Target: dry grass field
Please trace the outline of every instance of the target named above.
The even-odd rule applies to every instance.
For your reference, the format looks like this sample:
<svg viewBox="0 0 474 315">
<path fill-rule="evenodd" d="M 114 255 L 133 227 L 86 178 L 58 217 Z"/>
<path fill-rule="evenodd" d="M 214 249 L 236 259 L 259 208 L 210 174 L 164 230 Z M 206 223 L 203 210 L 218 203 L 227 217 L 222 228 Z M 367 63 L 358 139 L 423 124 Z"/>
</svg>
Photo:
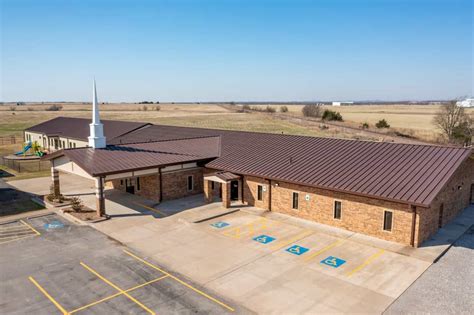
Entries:
<svg viewBox="0 0 474 315">
<path fill-rule="evenodd" d="M 355 131 L 338 128 L 321 129 L 316 125 L 306 125 L 290 120 L 283 120 L 268 114 L 255 112 L 247 113 L 239 113 L 225 108 L 216 104 L 183 104 L 101 104 L 101 117 L 105 119 L 126 120 L 149 122 L 157 124 L 238 130 L 330 137 L 368 139 L 375 140 L 378 139 Z M 391 130 L 399 131 L 422 140 L 433 141 L 440 137 L 432 122 L 435 113 L 439 110 L 439 106 L 413 105 L 359 105 L 355 106 L 325 107 L 340 112 L 345 120 L 343 125 L 357 128 L 366 121 L 370 126 L 369 130 L 376 130 L 374 124 L 381 119 L 386 119 L 391 126 Z M 59 116 L 80 117 L 89 118 L 91 114 L 91 105 L 82 103 L 61 103 L 62 109 L 58 111 L 49 111 L 45 110 L 53 104 L 35 104 L 17 106 L 7 105 L 0 106 L 0 136 L 21 135 L 24 129 L 39 123 Z M 303 105 L 288 105 L 289 115 L 300 118 Z M 466 109 L 470 114 L 474 116 L 474 109 Z M 269 105 L 278 110 L 281 105 Z M 258 105 L 263 108 L 267 105 Z M 155 110 L 158 105 L 160 110 Z"/>
<path fill-rule="evenodd" d="M 428 141 L 436 141 L 439 137 L 439 130 L 436 129 L 433 123 L 434 116 L 440 109 L 440 105 L 354 105 L 352 106 L 325 106 L 322 108 L 340 112 L 347 124 L 354 126 L 359 126 L 363 123 L 368 123 L 371 129 L 375 129 L 375 123 L 384 118 L 393 129 L 417 138 Z M 298 116 L 302 116 L 302 111 L 303 105 L 287 105 L 288 112 Z M 474 117 L 474 108 L 465 108 L 467 112 Z M 281 105 L 270 105 L 278 111 Z M 263 109 L 267 105 L 258 105 Z"/>
</svg>

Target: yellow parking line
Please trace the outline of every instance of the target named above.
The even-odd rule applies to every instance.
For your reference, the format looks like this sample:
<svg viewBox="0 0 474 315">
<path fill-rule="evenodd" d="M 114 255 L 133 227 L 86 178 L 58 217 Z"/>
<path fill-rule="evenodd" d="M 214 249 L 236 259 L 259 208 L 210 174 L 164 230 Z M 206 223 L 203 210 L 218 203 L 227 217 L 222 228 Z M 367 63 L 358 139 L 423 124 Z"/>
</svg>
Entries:
<svg viewBox="0 0 474 315">
<path fill-rule="evenodd" d="M 30 275 L 29 279 L 49 300 L 65 315 L 68 315 L 69 313 L 53 298 L 52 297 L 45 289 L 41 287 L 37 281 L 32 277 Z"/>
<path fill-rule="evenodd" d="M 297 241 L 310 235 L 314 233 L 315 232 L 310 230 L 306 230 L 289 239 L 278 242 L 271 247 L 274 250 L 282 248 Z"/>
<path fill-rule="evenodd" d="M 81 265 L 100 279 L 111 286 L 115 289 L 123 294 L 127 297 L 145 310 L 149 313 L 154 315 L 155 313 L 147 307 L 137 300 L 130 295 L 122 289 L 107 279 L 102 276 L 93 269 L 82 262 L 80 262 Z"/>
<path fill-rule="evenodd" d="M 101 299 L 101 300 L 96 301 L 89 304 L 76 309 L 70 312 L 69 313 L 69 314 L 73 314 L 77 312 L 93 306 L 101 303 L 114 298 L 123 294 L 122 292 L 118 292 L 114 294 Z M 147 282 L 136 286 L 126 290 L 123 291 L 127 293 L 129 292 L 145 286 L 156 282 L 168 277 L 168 274 L 164 276 L 160 277 Z"/>
<path fill-rule="evenodd" d="M 15 241 L 26 238 L 35 236 L 37 235 L 32 234 L 30 235 L 19 237 L 12 239 L 6 241 L 0 242 L 0 244 L 3 244 Z"/>
<path fill-rule="evenodd" d="M 376 259 L 382 255 L 385 251 L 384 249 L 380 250 L 376 253 L 371 256 L 363 263 L 357 267 L 347 273 L 346 275 L 349 277 L 351 276 L 362 269 L 366 266 L 373 262 Z"/>
<path fill-rule="evenodd" d="M 305 258 L 305 261 L 309 261 L 316 257 L 317 256 L 330 249 L 343 243 L 345 241 L 341 239 L 332 243 L 318 251 L 310 255 Z"/>
<path fill-rule="evenodd" d="M 124 252 L 134 258 L 152 268 L 159 271 L 187 287 L 207 298 L 212 301 L 216 303 L 233 312 L 235 311 L 233 308 L 203 292 L 196 288 L 165 271 L 158 267 L 148 262 L 141 258 L 126 250 L 124 250 Z"/>
<path fill-rule="evenodd" d="M 22 220 L 19 220 L 20 222 L 28 227 L 38 235 L 41 235 L 41 233 L 40 233 L 30 225 Z"/>
<path fill-rule="evenodd" d="M 24 226 L 25 225 L 17 225 L 15 226 L 10 226 L 4 227 L 0 227 L 0 232 L 5 231 L 20 229 L 29 230 L 29 228 Z"/>
<path fill-rule="evenodd" d="M 168 216 L 169 215 L 157 209 L 141 204 L 142 203 L 132 202 L 135 204 L 144 208 L 153 212 L 155 212 L 164 216 Z"/>
</svg>

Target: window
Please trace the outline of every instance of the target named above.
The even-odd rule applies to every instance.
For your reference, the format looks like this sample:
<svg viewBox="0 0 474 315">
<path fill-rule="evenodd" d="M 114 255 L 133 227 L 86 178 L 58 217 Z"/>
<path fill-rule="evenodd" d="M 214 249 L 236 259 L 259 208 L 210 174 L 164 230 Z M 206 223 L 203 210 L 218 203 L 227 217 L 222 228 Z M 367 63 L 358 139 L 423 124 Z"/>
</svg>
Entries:
<svg viewBox="0 0 474 315">
<path fill-rule="evenodd" d="M 76 148 L 76 143 L 73 143 L 74 148 Z"/>
<path fill-rule="evenodd" d="M 257 200 L 262 201 L 263 199 L 263 187 L 262 185 L 258 185 L 257 188 Z"/>
<path fill-rule="evenodd" d="M 65 143 L 65 141 L 62 141 L 62 147 L 65 148 L 66 148 Z"/>
<path fill-rule="evenodd" d="M 299 193 L 295 192 L 293 192 L 292 195 L 292 208 L 294 209 L 298 209 Z"/>
<path fill-rule="evenodd" d="M 120 180 L 120 185 L 123 186 L 123 179 Z"/>
<path fill-rule="evenodd" d="M 391 211 L 384 211 L 384 218 L 383 229 L 386 231 L 390 231 L 392 230 L 392 226 L 393 214 Z"/>
<path fill-rule="evenodd" d="M 193 178 L 193 176 L 191 175 L 187 177 L 187 189 L 188 191 L 192 191 L 194 187 Z"/>
<path fill-rule="evenodd" d="M 341 201 L 335 201 L 334 204 L 334 219 L 339 219 L 340 221 L 341 217 L 342 209 L 342 205 Z"/>
<path fill-rule="evenodd" d="M 213 189 L 214 191 L 215 186 L 215 182 L 213 181 L 211 181 L 211 189 Z"/>
<path fill-rule="evenodd" d="M 136 179 L 136 184 L 137 190 L 140 190 L 140 179 L 138 176 Z"/>
</svg>

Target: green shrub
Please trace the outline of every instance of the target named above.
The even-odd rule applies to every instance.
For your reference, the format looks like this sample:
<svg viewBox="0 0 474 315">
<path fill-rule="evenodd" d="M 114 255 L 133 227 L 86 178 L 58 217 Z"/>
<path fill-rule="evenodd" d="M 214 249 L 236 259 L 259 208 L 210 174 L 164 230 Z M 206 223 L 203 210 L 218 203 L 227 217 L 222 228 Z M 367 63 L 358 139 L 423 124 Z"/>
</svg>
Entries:
<svg viewBox="0 0 474 315">
<path fill-rule="evenodd" d="M 369 124 L 366 122 L 365 122 L 361 124 L 361 128 L 364 129 L 369 129 Z"/>
<path fill-rule="evenodd" d="M 322 118 L 323 120 L 332 121 L 343 121 L 342 115 L 338 112 L 333 111 L 326 109 L 323 113 Z"/>
<path fill-rule="evenodd" d="M 72 197 L 71 200 L 71 208 L 76 212 L 80 212 L 82 211 L 84 206 L 83 205 L 81 199 L 80 199 L 77 197 Z"/>
<path fill-rule="evenodd" d="M 380 129 L 385 128 L 390 128 L 390 126 L 385 119 L 381 119 L 383 120 L 380 120 L 375 124 L 376 128 Z"/>
</svg>

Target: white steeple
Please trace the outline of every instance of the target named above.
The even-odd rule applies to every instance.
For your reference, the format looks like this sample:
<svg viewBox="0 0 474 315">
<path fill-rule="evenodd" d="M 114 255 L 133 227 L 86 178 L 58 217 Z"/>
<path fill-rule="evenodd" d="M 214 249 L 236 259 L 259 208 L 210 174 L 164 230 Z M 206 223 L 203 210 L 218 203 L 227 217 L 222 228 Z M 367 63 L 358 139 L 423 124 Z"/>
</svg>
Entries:
<svg viewBox="0 0 474 315">
<path fill-rule="evenodd" d="M 106 148 L 106 139 L 103 133 L 103 125 L 100 121 L 99 110 L 99 104 L 97 98 L 96 84 L 94 78 L 93 85 L 93 96 L 92 123 L 88 126 L 90 126 L 90 135 L 88 138 L 88 145 L 93 148 Z"/>
</svg>

